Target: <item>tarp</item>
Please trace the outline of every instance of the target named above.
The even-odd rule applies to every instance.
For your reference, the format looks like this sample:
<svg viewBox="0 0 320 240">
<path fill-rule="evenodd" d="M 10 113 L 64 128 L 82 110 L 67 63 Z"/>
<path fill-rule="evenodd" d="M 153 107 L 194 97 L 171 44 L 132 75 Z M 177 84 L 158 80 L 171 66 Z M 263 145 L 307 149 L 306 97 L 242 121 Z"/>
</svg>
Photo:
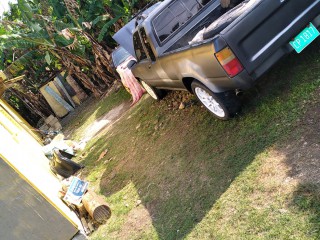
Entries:
<svg viewBox="0 0 320 240">
<path fill-rule="evenodd" d="M 127 66 L 129 62 L 133 60 L 136 61 L 136 59 L 131 56 L 130 56 L 122 63 L 116 69 L 119 74 L 121 78 L 121 80 L 126 89 L 129 91 L 132 96 L 133 100 L 132 105 L 133 105 L 140 100 L 145 91 L 141 86 L 138 81 L 134 76 L 131 70 Z"/>
</svg>

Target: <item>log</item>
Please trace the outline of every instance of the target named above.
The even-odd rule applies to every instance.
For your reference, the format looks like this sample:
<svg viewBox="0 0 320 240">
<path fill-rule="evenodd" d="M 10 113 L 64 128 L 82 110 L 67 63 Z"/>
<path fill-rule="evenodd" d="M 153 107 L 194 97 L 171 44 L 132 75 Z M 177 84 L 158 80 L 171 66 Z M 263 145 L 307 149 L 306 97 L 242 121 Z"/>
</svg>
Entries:
<svg viewBox="0 0 320 240">
<path fill-rule="evenodd" d="M 2 96 L 6 89 L 6 86 L 4 84 L 4 80 L 6 80 L 6 76 L 1 70 L 0 72 L 0 97 Z"/>
<path fill-rule="evenodd" d="M 107 204 L 102 198 L 92 191 L 88 190 L 84 195 L 82 199 L 82 202 L 85 208 L 91 217 L 96 221 L 101 224 L 104 224 L 111 216 L 111 210 L 109 206 Z"/>
</svg>

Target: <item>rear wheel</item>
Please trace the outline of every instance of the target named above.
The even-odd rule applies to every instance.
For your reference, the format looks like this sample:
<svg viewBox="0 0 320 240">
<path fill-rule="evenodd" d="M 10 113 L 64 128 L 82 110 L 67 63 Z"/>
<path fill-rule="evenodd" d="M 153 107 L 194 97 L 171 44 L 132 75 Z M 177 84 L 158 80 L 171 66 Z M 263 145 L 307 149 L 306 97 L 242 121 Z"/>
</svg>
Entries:
<svg viewBox="0 0 320 240">
<path fill-rule="evenodd" d="M 220 119 L 225 120 L 229 119 L 233 117 L 240 111 L 241 107 L 240 103 L 233 91 L 231 91 L 220 93 L 214 93 L 204 85 L 198 81 L 194 81 L 191 86 L 193 91 L 199 101 L 216 117 Z"/>
<path fill-rule="evenodd" d="M 141 81 L 141 83 L 143 87 L 152 98 L 156 100 L 161 100 L 165 95 L 165 91 L 163 90 L 161 90 L 151 86 L 145 82 L 143 81 Z"/>
</svg>

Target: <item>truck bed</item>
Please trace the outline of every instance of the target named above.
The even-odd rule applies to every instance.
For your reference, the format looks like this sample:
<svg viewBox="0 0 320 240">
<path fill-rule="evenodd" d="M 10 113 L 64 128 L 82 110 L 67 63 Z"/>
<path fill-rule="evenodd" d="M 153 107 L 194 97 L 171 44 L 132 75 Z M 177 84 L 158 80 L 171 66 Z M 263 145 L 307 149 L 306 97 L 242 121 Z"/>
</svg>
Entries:
<svg viewBox="0 0 320 240">
<path fill-rule="evenodd" d="M 234 21 L 237 21 L 238 16 L 249 9 L 250 10 L 254 5 L 258 3 L 263 0 L 242 0 L 239 5 L 232 9 L 223 9 L 220 5 L 220 1 L 216 1 L 210 6 L 199 16 L 192 21 L 181 31 L 175 36 L 173 40 L 168 42 L 164 47 L 165 49 L 162 54 L 173 53 L 178 51 L 185 50 L 192 45 L 197 45 L 208 42 L 208 40 L 211 40 L 231 23 Z M 219 25 L 213 35 L 205 38 L 201 32 L 200 39 L 193 42 L 194 37 L 200 32 L 209 30 L 210 26 L 217 23 Z"/>
</svg>

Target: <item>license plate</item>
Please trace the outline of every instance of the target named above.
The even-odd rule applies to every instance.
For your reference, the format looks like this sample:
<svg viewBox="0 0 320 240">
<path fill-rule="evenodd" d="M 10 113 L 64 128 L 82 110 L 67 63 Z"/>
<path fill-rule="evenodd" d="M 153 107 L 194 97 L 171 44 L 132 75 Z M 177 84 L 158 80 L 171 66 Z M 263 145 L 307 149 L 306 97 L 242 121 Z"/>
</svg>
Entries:
<svg viewBox="0 0 320 240">
<path fill-rule="evenodd" d="M 307 28 L 306 28 L 300 33 L 296 36 L 294 40 L 290 42 L 291 46 L 294 48 L 297 53 L 301 53 L 306 47 L 320 35 L 319 31 L 316 28 L 311 22 Z"/>
</svg>

